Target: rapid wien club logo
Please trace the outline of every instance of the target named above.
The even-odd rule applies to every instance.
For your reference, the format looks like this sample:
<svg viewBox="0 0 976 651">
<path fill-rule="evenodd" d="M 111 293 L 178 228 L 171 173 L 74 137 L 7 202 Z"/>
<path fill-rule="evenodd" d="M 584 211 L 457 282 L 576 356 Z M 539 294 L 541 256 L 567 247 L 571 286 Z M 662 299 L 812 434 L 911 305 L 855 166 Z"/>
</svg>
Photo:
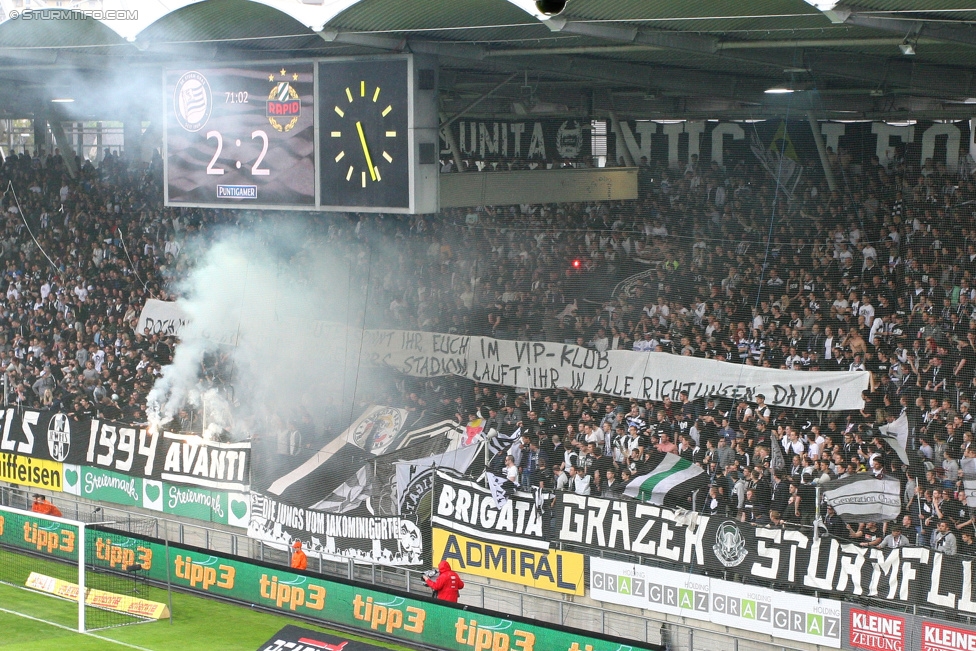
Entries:
<svg viewBox="0 0 976 651">
<path fill-rule="evenodd" d="M 283 68 L 279 71 L 281 79 L 276 82 L 275 74 L 269 74 L 268 81 L 275 84 L 271 89 L 267 101 L 267 116 L 270 123 L 277 132 L 287 132 L 294 128 L 301 114 L 301 98 L 289 81 L 298 81 L 299 77 L 298 73 L 287 74 L 287 70 Z"/>
</svg>

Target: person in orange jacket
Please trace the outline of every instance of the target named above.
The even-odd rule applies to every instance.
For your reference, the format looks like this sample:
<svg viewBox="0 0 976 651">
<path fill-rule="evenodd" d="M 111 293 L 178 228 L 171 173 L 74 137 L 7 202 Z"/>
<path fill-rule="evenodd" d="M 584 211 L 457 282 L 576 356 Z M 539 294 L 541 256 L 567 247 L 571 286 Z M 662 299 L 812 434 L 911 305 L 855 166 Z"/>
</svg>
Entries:
<svg viewBox="0 0 976 651">
<path fill-rule="evenodd" d="M 307 557 L 302 548 L 302 544 L 300 540 L 295 540 L 293 544 L 294 551 L 290 563 L 291 568 L 299 570 L 307 570 Z"/>
<path fill-rule="evenodd" d="M 447 560 L 442 560 L 438 566 L 439 574 L 436 578 L 425 577 L 425 582 L 434 592 L 434 596 L 438 599 L 456 603 L 459 598 L 459 592 L 464 586 L 464 582 L 460 577 L 451 567 Z"/>
<path fill-rule="evenodd" d="M 62 513 L 53 503 L 48 502 L 44 496 L 40 494 L 35 494 L 31 510 L 41 514 L 62 517 Z"/>
</svg>

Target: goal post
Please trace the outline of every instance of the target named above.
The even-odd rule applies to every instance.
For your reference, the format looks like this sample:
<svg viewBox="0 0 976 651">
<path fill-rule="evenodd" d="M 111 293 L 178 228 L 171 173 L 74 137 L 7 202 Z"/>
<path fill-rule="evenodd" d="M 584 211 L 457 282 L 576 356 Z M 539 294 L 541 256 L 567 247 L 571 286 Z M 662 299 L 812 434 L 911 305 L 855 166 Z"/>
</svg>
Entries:
<svg viewBox="0 0 976 651">
<path fill-rule="evenodd" d="M 85 633 L 86 629 L 86 552 L 87 544 L 86 527 L 84 523 L 78 522 L 77 524 L 79 528 L 78 535 L 79 544 L 78 545 L 78 578 L 77 582 L 78 586 L 78 632 Z"/>
<path fill-rule="evenodd" d="M 168 615 L 168 608 L 152 598 L 158 596 L 147 580 L 148 569 L 131 549 L 140 543 L 124 532 L 107 527 L 108 523 L 90 523 L 29 511 L 0 506 L 0 585 L 0 602 L 3 592 L 16 588 L 34 593 L 17 599 L 20 614 L 85 632 L 153 620 Z"/>
<path fill-rule="evenodd" d="M 86 524 L 76 520 L 8 507 L 0 505 L 0 583 L 23 589 L 31 589 L 30 584 L 38 586 L 46 582 L 51 588 L 58 582 L 76 586 L 75 595 L 65 594 L 63 598 L 73 597 L 77 602 L 75 623 L 79 632 L 86 631 L 86 612 L 85 599 L 77 597 L 86 593 Z M 65 609 L 53 609 L 52 618 L 61 620 Z"/>
</svg>

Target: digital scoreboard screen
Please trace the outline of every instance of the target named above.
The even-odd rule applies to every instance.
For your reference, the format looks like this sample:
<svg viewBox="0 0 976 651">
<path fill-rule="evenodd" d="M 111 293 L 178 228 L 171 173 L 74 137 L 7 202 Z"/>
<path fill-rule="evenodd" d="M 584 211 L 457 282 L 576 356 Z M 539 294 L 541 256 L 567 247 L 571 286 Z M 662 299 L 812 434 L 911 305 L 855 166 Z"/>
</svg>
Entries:
<svg viewBox="0 0 976 651">
<path fill-rule="evenodd" d="M 172 206 L 185 206 L 284 209 L 314 209 L 316 205 L 315 107 L 314 80 L 315 66 L 313 62 L 269 62 L 216 68 L 172 69 L 164 72 L 165 135 L 164 144 L 165 204 Z"/>
</svg>

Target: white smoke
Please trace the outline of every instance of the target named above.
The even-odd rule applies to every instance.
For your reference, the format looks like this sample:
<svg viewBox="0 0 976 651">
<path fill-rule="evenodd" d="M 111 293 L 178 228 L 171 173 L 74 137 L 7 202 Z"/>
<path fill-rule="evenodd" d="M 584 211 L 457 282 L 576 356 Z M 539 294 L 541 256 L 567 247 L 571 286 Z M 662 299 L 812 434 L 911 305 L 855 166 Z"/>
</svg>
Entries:
<svg viewBox="0 0 976 651">
<path fill-rule="evenodd" d="M 277 223 L 246 230 L 228 229 L 218 232 L 212 242 L 192 242 L 186 253 L 195 263 L 187 278 L 175 288 L 189 320 L 171 364 L 163 368 L 148 397 L 151 420 L 164 425 L 178 415 L 181 409 L 190 408 L 198 417 L 194 429 L 204 428 L 206 436 L 228 435 L 237 440 L 257 431 L 292 432 L 305 413 L 318 429 L 353 399 L 358 378 L 358 360 L 366 276 L 362 269 L 368 262 L 354 242 L 328 243 L 314 223 L 303 219 L 300 226 L 282 226 L 280 216 Z M 234 368 L 234 377 L 213 383 L 202 370 L 205 355 L 226 357 L 223 369 Z"/>
</svg>

